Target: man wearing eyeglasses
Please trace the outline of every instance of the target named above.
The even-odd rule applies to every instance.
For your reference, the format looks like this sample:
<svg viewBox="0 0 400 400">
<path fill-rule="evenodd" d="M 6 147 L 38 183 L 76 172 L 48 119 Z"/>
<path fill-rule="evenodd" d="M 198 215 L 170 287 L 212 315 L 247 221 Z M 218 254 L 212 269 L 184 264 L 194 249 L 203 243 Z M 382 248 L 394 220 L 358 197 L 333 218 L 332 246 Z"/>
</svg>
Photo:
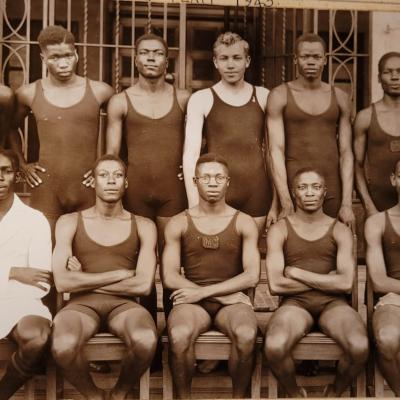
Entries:
<svg viewBox="0 0 400 400">
<path fill-rule="evenodd" d="M 351 105 L 346 93 L 322 81 L 322 74 L 327 61 L 326 54 L 326 45 L 323 39 L 317 35 L 309 33 L 301 36 L 296 40 L 294 61 L 297 66 L 298 78 L 290 82 L 282 84 L 271 91 L 267 105 L 267 123 L 273 178 L 282 207 L 281 218 L 293 214 L 294 208 L 288 186 L 297 170 L 307 166 L 315 166 L 323 172 L 327 183 L 327 192 L 324 204 L 324 210 L 330 217 L 338 218 L 353 229 L 355 219 L 352 208 L 353 172 L 353 159 L 351 139 L 352 135 L 350 120 Z"/>
<path fill-rule="evenodd" d="M 328 397 L 339 397 L 362 369 L 368 357 L 368 339 L 366 329 L 360 315 L 347 303 L 346 294 L 351 293 L 355 271 L 355 265 L 352 255 L 352 233 L 346 225 L 324 213 L 323 206 L 327 191 L 325 180 L 321 172 L 312 167 L 299 170 L 294 176 L 292 183 L 292 195 L 295 200 L 296 212 L 271 227 L 267 235 L 267 252 L 266 265 L 269 285 L 271 293 L 282 296 L 282 301 L 269 322 L 266 330 L 264 352 L 270 368 L 287 393 L 289 397 L 306 397 L 305 390 L 298 387 L 295 376 L 295 369 L 292 351 L 299 340 L 317 324 L 322 332 L 333 339 L 343 349 L 343 354 L 337 365 L 337 374 L 334 383 L 326 387 L 324 393 Z"/>
<path fill-rule="evenodd" d="M 233 397 L 246 397 L 246 392 L 251 376 L 253 365 L 253 353 L 257 332 L 257 323 L 250 299 L 245 292 L 258 284 L 260 269 L 260 257 L 257 245 L 258 230 L 253 218 L 227 205 L 225 198 L 230 181 L 227 163 L 223 158 L 213 153 L 206 153 L 197 160 L 193 181 L 199 195 L 199 204 L 173 217 L 166 227 L 165 236 L 166 243 L 163 255 L 163 285 L 172 291 L 173 308 L 167 322 L 171 353 L 170 364 L 178 398 L 191 398 L 191 382 L 196 363 L 194 355 L 194 342 L 201 333 L 207 331 L 213 324 L 232 340 L 232 349 L 228 365 L 233 384 Z M 180 274 L 182 266 L 185 275 Z"/>
</svg>

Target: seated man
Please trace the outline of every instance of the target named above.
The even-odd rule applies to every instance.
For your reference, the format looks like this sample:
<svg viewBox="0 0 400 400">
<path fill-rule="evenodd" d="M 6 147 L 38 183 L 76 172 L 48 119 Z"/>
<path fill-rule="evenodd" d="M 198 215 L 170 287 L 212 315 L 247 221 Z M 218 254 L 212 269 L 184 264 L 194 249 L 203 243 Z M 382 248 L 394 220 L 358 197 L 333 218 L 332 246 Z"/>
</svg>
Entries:
<svg viewBox="0 0 400 400">
<path fill-rule="evenodd" d="M 228 167 L 226 161 L 216 154 L 209 153 L 200 157 L 196 164 L 194 182 L 199 194 L 199 204 L 173 217 L 166 227 L 165 236 L 166 243 L 163 255 L 163 283 L 172 293 L 173 308 L 167 322 L 171 353 L 170 363 L 178 398 L 191 398 L 191 382 L 195 367 L 194 344 L 197 337 L 214 325 L 232 340 L 232 349 L 228 364 L 233 383 L 233 398 L 244 397 L 251 377 L 253 366 L 253 354 L 257 333 L 257 322 L 249 297 L 243 292 L 258 285 L 260 270 L 260 257 L 257 245 L 258 235 L 257 226 L 252 218 L 226 204 L 225 197 L 229 184 Z M 179 273 L 182 266 L 184 272 L 184 276 Z"/>
<path fill-rule="evenodd" d="M 50 226 L 43 214 L 25 205 L 15 193 L 15 184 L 16 176 L 19 166 L 17 155 L 10 150 L 4 150 L 0 148 L 0 339 L 7 337 L 16 342 L 17 350 L 12 356 L 5 373 L 0 382 L 0 399 L 8 399 L 30 378 L 37 372 L 38 365 L 46 349 L 51 330 L 51 315 L 48 308 L 44 306 L 41 300 L 48 292 L 51 279 L 51 252 L 52 248 Z"/>
<path fill-rule="evenodd" d="M 93 167 L 96 201 L 94 206 L 81 212 L 63 215 L 59 220 L 56 227 L 56 243 L 53 258 L 55 284 L 59 292 L 71 292 L 71 298 L 67 305 L 57 314 L 54 320 L 52 351 L 54 359 L 61 368 L 65 377 L 85 396 L 92 400 L 105 398 L 104 391 L 96 387 L 90 375 L 87 362 L 82 351 L 83 346 L 96 332 L 106 329 L 123 340 L 127 347 L 119 378 L 109 397 L 114 400 L 124 399 L 132 386 L 149 367 L 155 351 L 157 340 L 156 328 L 150 313 L 137 303 L 136 296 L 145 296 L 149 294 L 154 282 L 156 263 L 155 249 L 157 236 L 154 223 L 146 218 L 133 215 L 123 208 L 121 200 L 127 186 L 126 166 L 117 156 L 107 155 L 98 159 Z"/>
<path fill-rule="evenodd" d="M 377 359 L 381 372 L 396 396 L 400 396 L 400 372 L 399 368 L 400 362 L 400 159 L 396 164 L 393 172 L 390 177 L 392 185 L 396 189 L 398 198 L 397 204 L 385 211 L 373 215 L 368 218 L 365 225 L 365 236 L 367 244 L 366 258 L 368 270 L 373 286 L 374 291 L 382 295 L 375 307 L 375 311 L 373 315 L 373 331 L 377 348 Z"/>
<path fill-rule="evenodd" d="M 273 315 L 267 327 L 264 352 L 271 370 L 290 397 L 305 397 L 307 393 L 296 384 L 294 363 L 291 353 L 297 342 L 317 324 L 321 331 L 336 341 L 343 349 L 343 356 L 337 365 L 337 375 L 333 385 L 328 385 L 325 389 L 325 396 L 339 397 L 363 367 L 368 355 L 368 339 L 366 329 L 360 316 L 346 301 L 346 295 L 352 291 L 354 275 L 354 264 L 352 256 L 352 235 L 350 229 L 340 222 L 324 213 L 322 208 L 327 191 L 324 178 L 321 173 L 311 168 L 303 168 L 295 174 L 292 183 L 292 193 L 296 206 L 296 212 L 271 227 L 267 236 L 267 254 L 266 263 L 269 286 L 272 293 L 284 297 L 279 308 Z"/>
</svg>

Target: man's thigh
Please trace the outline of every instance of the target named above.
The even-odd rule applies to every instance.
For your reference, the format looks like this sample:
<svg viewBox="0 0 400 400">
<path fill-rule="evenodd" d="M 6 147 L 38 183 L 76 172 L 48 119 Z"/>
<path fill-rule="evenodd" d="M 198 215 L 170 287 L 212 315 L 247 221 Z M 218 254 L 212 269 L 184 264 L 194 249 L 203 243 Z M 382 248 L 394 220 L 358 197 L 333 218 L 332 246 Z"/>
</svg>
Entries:
<svg viewBox="0 0 400 400">
<path fill-rule="evenodd" d="M 225 306 L 219 310 L 215 318 L 214 322 L 217 328 L 222 332 L 231 337 L 238 328 L 242 326 L 246 326 L 250 332 L 252 328 L 256 335 L 258 327 L 256 316 L 253 310 L 249 305 L 239 303 L 236 304 Z"/>
<path fill-rule="evenodd" d="M 130 333 L 134 331 L 141 331 L 145 330 L 154 332 L 155 335 L 157 335 L 157 329 L 153 319 L 150 313 L 142 306 L 134 302 L 134 306 L 124 310 L 122 312 L 116 313 L 111 314 L 108 320 L 108 327 L 109 331 L 115 335 L 124 339 Z"/>
<path fill-rule="evenodd" d="M 167 325 L 169 335 L 174 334 L 177 330 L 181 330 L 185 334 L 190 334 L 194 340 L 197 336 L 209 329 L 212 323 L 210 315 L 200 305 L 194 304 L 181 304 L 173 307 L 168 318 Z"/>
<path fill-rule="evenodd" d="M 67 336 L 70 337 L 74 337 L 78 343 L 83 343 L 90 339 L 99 329 L 100 322 L 92 317 L 82 312 L 74 310 L 61 310 L 54 319 L 53 324 L 53 335 L 54 339 Z"/>
<path fill-rule="evenodd" d="M 357 335 L 359 337 L 367 335 L 365 326 L 359 313 L 349 305 L 342 301 L 329 303 L 321 314 L 318 322 L 321 330 L 327 335 L 343 346 L 347 345 L 351 336 Z"/>
<path fill-rule="evenodd" d="M 377 337 L 382 330 L 386 330 L 387 332 L 391 332 L 392 336 L 400 337 L 400 307 L 392 305 L 382 305 L 384 306 L 379 306 L 373 314 L 372 325 L 373 327 L 374 337 Z M 400 341 L 399 346 L 400 348 Z"/>
<path fill-rule="evenodd" d="M 286 341 L 289 347 L 293 346 L 299 340 L 309 332 L 314 324 L 314 320 L 310 313 L 306 310 L 304 308 L 292 305 L 285 305 L 279 307 L 274 313 L 267 326 L 266 333 L 267 340 L 270 337 L 278 337 L 282 342 Z"/>
</svg>

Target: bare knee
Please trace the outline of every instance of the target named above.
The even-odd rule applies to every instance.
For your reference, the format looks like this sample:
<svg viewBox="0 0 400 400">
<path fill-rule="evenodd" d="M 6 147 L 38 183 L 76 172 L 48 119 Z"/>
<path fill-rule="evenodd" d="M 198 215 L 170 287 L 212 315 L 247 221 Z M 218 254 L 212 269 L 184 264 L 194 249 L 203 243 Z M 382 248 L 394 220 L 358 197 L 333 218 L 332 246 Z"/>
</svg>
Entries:
<svg viewBox="0 0 400 400">
<path fill-rule="evenodd" d="M 30 327 L 22 330 L 18 332 L 16 336 L 19 347 L 19 350 L 22 354 L 27 355 L 32 358 L 39 356 L 43 352 L 49 341 L 51 331 L 49 324 L 41 324 L 39 325 Z"/>
<path fill-rule="evenodd" d="M 178 354 L 187 352 L 193 344 L 195 340 L 194 333 L 194 329 L 187 325 L 176 325 L 168 328 L 170 329 L 168 330 L 170 347 L 172 353 Z"/>
<path fill-rule="evenodd" d="M 377 347 L 379 353 L 385 358 L 389 360 L 397 357 L 400 350 L 400 332 L 398 328 L 393 326 L 384 326 L 376 329 L 374 333 Z"/>
<path fill-rule="evenodd" d="M 289 354 L 290 350 L 288 346 L 288 339 L 287 335 L 283 332 L 278 332 L 271 334 L 267 333 L 264 346 L 264 353 L 267 360 L 272 363 L 276 363 L 281 361 L 286 358 Z"/>
<path fill-rule="evenodd" d="M 237 348 L 240 353 L 244 353 L 248 354 L 253 352 L 256 340 L 257 334 L 257 327 L 250 326 L 246 325 L 240 325 L 232 330 L 232 335 L 233 343 Z"/>
<path fill-rule="evenodd" d="M 155 331 L 151 329 L 136 329 L 129 333 L 128 339 L 126 344 L 128 348 L 128 350 L 133 352 L 138 355 L 142 356 L 146 354 L 151 354 L 155 351 L 157 344 L 157 335 Z"/>
<path fill-rule="evenodd" d="M 369 350 L 369 343 L 367 335 L 361 333 L 355 333 L 351 334 L 348 338 L 348 348 L 345 350 L 354 362 L 363 363 L 367 361 Z"/>
<path fill-rule="evenodd" d="M 51 349 L 53 357 L 58 364 L 63 365 L 67 365 L 71 363 L 76 357 L 80 353 L 83 343 L 79 340 L 79 336 L 75 334 L 71 333 L 67 333 L 63 334 L 61 333 L 57 333 L 53 335 L 52 345 Z"/>
</svg>

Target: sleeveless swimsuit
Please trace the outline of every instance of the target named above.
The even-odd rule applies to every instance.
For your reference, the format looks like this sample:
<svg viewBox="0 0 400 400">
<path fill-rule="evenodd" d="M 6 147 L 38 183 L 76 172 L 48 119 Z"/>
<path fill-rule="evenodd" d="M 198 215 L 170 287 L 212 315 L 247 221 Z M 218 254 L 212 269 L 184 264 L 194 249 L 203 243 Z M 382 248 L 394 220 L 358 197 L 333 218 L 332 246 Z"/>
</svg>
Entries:
<svg viewBox="0 0 400 400">
<path fill-rule="evenodd" d="M 172 108 L 165 116 L 153 119 L 136 111 L 126 91 L 125 92 L 128 108 L 124 124 L 124 132 L 128 154 L 128 169 L 127 174 L 129 185 L 125 195 L 124 204 L 129 211 L 155 220 L 156 216 L 165 217 L 170 217 L 184 210 L 187 205 L 186 195 L 183 181 L 179 180 L 178 175 L 181 171 L 184 134 L 184 114 L 179 105 L 174 87 Z"/>
<path fill-rule="evenodd" d="M 62 214 L 87 208 L 94 204 L 94 190 L 85 187 L 82 183 L 84 173 L 91 169 L 96 158 L 98 137 L 100 106 L 95 98 L 88 79 L 86 82 L 85 94 L 80 101 L 68 107 L 59 107 L 51 104 L 45 97 L 40 79 L 36 83 L 35 96 L 31 108 L 36 120 L 40 146 L 38 163 L 46 169 L 45 174 L 38 174 L 42 177 L 43 183 L 32 190 L 30 205 L 41 211 L 50 219 L 56 219 Z"/>
<path fill-rule="evenodd" d="M 258 103 L 255 86 L 249 101 L 242 106 L 233 106 L 224 102 L 211 87 L 213 98 L 213 105 L 205 120 L 205 134 L 207 151 L 217 153 L 223 157 L 228 163 L 231 180 L 226 196 L 227 203 L 237 209 L 254 217 L 266 216 L 270 208 L 272 200 L 272 189 L 266 171 L 264 146 L 265 124 L 265 114 Z"/>
<path fill-rule="evenodd" d="M 185 277 L 189 280 L 201 286 L 206 286 L 225 281 L 243 272 L 242 257 L 242 239 L 236 230 L 236 222 L 239 211 L 236 212 L 227 226 L 220 232 L 212 235 L 203 233 L 197 229 L 188 211 L 186 211 L 188 226 L 186 231 L 182 237 L 182 266 L 184 270 Z M 224 305 L 210 299 L 205 299 L 197 303 L 204 308 L 209 314 L 213 318 Z"/>
<path fill-rule="evenodd" d="M 400 137 L 391 135 L 384 131 L 379 124 L 375 104 L 372 104 L 372 110 L 371 121 L 368 129 L 367 140 L 367 173 L 368 187 L 372 200 L 379 211 L 383 211 L 392 207 L 397 203 L 397 194 L 395 188 L 391 185 L 390 176 L 396 163 L 400 158 Z"/>
<path fill-rule="evenodd" d="M 339 153 L 337 135 L 339 113 L 339 109 L 334 88 L 332 86 L 330 104 L 327 110 L 320 114 L 314 115 L 305 112 L 299 107 L 294 98 L 290 86 L 286 83 L 287 93 L 287 104 L 284 110 L 285 152 L 287 178 L 289 189 L 293 178 L 298 170 L 305 167 L 315 167 L 323 173 L 325 178 L 327 189 L 327 193 L 323 207 L 325 213 L 336 219 L 341 203 L 341 183 L 339 161 Z"/>
<path fill-rule="evenodd" d="M 337 245 L 333 237 L 333 231 L 336 221 L 333 222 L 326 233 L 321 238 L 314 240 L 308 240 L 299 236 L 288 219 L 286 217 L 287 237 L 284 247 L 285 266 L 295 266 L 304 270 L 321 274 L 327 274 L 331 271 L 336 270 Z M 296 306 L 306 310 L 316 319 L 329 304 L 331 307 L 339 305 L 348 305 L 345 296 L 326 293 L 322 291 L 314 289 L 308 291 L 288 296 L 284 296 L 281 306 Z"/>
<path fill-rule="evenodd" d="M 117 244 L 108 246 L 97 244 L 88 234 L 86 230 L 81 212 L 79 212 L 76 232 L 72 244 L 73 255 L 76 256 L 81 263 L 83 272 L 92 273 L 98 273 L 121 269 L 136 269 L 137 260 L 140 244 L 137 231 L 135 216 L 131 213 L 131 230 L 128 238 Z M 70 300 L 66 306 L 60 312 L 71 310 L 82 312 L 96 320 L 104 328 L 107 322 L 112 320 L 115 316 L 124 311 L 131 308 L 141 307 L 132 297 L 88 292 L 71 293 Z"/>
</svg>

